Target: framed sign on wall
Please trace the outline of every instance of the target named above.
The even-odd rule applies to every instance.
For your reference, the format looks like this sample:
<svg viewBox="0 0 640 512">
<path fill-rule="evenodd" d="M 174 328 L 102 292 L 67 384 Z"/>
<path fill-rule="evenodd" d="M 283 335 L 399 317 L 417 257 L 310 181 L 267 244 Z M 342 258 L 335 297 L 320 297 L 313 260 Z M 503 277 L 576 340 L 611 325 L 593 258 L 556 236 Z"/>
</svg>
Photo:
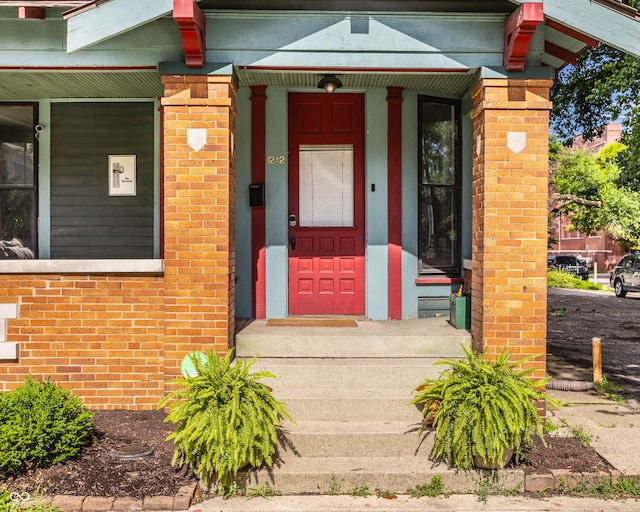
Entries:
<svg viewBox="0 0 640 512">
<path fill-rule="evenodd" d="M 136 155 L 109 155 L 108 170 L 109 168 L 109 196 L 136 196 Z"/>
</svg>

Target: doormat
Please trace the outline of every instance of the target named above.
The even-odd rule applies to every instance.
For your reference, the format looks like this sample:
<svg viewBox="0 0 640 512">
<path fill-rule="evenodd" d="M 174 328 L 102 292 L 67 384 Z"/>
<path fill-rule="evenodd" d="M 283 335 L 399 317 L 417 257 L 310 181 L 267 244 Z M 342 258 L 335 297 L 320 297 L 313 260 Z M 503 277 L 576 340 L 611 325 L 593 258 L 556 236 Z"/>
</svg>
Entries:
<svg viewBox="0 0 640 512">
<path fill-rule="evenodd" d="M 271 319 L 267 320 L 267 326 L 280 326 L 303 327 L 357 327 L 357 322 L 353 319 L 339 319 L 307 318 L 285 318 L 283 319 Z"/>
</svg>

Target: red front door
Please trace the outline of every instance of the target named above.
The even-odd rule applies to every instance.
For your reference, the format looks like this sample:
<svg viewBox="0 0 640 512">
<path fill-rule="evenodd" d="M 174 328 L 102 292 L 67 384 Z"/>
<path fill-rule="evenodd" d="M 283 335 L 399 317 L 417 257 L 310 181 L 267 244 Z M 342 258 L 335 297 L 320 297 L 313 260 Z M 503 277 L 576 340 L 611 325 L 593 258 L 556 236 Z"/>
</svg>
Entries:
<svg viewBox="0 0 640 512">
<path fill-rule="evenodd" d="M 356 94 L 296 94 L 289 95 L 289 289 L 289 313 L 293 315 L 363 315 L 364 311 L 364 163 L 363 133 L 364 121 L 363 96 Z"/>
</svg>

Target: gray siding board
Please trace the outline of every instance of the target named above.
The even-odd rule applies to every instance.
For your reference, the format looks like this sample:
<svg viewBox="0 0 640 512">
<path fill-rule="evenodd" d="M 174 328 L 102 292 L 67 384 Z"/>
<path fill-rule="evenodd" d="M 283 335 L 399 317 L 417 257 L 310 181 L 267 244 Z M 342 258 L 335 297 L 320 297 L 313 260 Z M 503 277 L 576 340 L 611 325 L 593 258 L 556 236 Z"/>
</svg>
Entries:
<svg viewBox="0 0 640 512">
<path fill-rule="evenodd" d="M 153 103 L 144 103 L 61 103 L 52 105 L 51 210 L 51 258 L 153 258 L 154 158 L 154 118 Z M 136 196 L 109 196 L 108 155 L 136 155 Z"/>
</svg>

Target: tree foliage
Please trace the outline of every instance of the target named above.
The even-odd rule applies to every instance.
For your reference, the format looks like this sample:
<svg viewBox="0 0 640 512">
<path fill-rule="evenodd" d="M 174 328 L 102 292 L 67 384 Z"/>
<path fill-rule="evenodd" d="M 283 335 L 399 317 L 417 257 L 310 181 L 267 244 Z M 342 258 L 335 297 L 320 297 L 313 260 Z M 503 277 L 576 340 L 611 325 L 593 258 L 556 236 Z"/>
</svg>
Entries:
<svg viewBox="0 0 640 512">
<path fill-rule="evenodd" d="M 626 185 L 620 185 L 621 169 L 617 156 L 627 148 L 622 144 L 617 142 L 608 145 L 596 154 L 581 150 L 551 150 L 550 157 L 554 170 L 551 180 L 555 193 L 551 198 L 557 200 L 552 210 L 552 215 L 566 215 L 571 221 L 570 229 L 576 229 L 588 235 L 602 229 L 624 249 L 638 245 L 640 238 L 640 193 Z"/>
<path fill-rule="evenodd" d="M 587 141 L 601 135 L 606 124 L 623 118 L 623 134 L 622 141 L 627 147 L 617 155 L 620 167 L 619 183 L 640 190 L 640 79 L 640 60 L 617 49 L 601 44 L 599 48 L 583 52 L 578 58 L 577 64 L 566 68 L 560 72 L 551 92 L 553 102 L 552 119 L 552 129 L 569 145 L 576 135 L 582 135 Z M 640 0 L 625 0 L 624 3 L 640 9 Z"/>
</svg>

